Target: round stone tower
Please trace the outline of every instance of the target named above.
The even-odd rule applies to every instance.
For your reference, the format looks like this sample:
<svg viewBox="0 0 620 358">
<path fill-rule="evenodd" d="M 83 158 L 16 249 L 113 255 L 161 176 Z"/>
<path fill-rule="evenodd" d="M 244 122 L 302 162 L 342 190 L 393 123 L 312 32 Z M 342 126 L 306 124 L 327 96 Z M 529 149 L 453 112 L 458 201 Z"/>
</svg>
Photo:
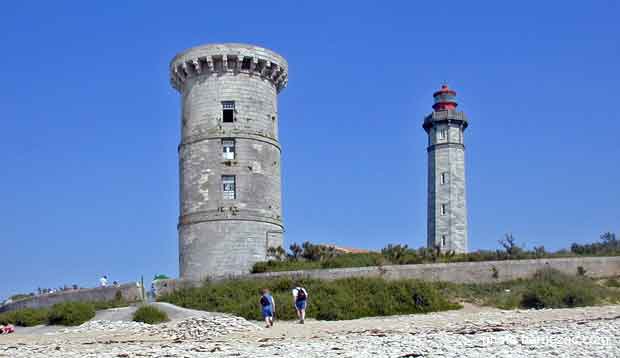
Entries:
<svg viewBox="0 0 620 358">
<path fill-rule="evenodd" d="M 453 251 L 457 253 L 464 253 L 468 251 L 465 160 L 464 132 L 468 125 L 468 120 L 464 113 L 456 110 L 457 105 L 456 92 L 444 85 L 439 90 L 433 94 L 434 99 L 433 112 L 425 117 L 423 127 L 428 135 L 428 205 L 427 228 L 427 248 L 438 248 L 443 252 Z"/>
<path fill-rule="evenodd" d="M 287 62 L 283 57 L 265 48 L 242 44 L 212 44 L 189 49 L 175 56 L 170 65 L 171 85 L 181 93 L 181 142 L 178 149 L 180 178 L 180 214 L 178 223 L 180 276 L 186 279 L 201 279 L 208 276 L 247 273 L 254 263 L 266 260 L 269 247 L 281 246 L 283 230 L 281 203 L 281 149 L 278 140 L 278 124 L 277 95 L 287 84 Z"/>
</svg>

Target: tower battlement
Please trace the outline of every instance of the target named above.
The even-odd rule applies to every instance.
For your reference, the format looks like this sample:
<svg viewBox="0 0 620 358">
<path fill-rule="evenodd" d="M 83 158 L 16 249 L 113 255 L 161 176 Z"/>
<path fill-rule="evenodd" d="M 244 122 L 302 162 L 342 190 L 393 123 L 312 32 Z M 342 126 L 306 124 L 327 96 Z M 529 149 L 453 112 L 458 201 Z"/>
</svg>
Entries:
<svg viewBox="0 0 620 358">
<path fill-rule="evenodd" d="M 242 74 L 259 77 L 269 81 L 275 86 L 278 92 L 285 88 L 288 82 L 288 65 L 286 60 L 274 52 L 261 47 L 245 44 L 228 43 L 224 44 L 212 44 L 191 48 L 176 55 L 170 63 L 170 80 L 172 87 L 183 93 L 184 85 L 189 78 L 205 75 L 215 75 L 227 73 Z"/>
</svg>

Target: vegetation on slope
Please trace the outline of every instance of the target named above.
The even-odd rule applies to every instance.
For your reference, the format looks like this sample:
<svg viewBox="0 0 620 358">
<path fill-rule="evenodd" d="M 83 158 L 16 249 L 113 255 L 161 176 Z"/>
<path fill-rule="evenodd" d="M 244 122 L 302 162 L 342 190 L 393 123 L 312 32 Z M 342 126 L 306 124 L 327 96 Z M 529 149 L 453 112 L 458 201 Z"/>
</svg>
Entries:
<svg viewBox="0 0 620 358">
<path fill-rule="evenodd" d="M 128 306 L 127 302 L 118 296 L 115 300 L 107 301 L 85 302 L 66 302 L 57 304 L 49 308 L 28 308 L 2 313 L 0 313 L 0 325 L 10 324 L 27 327 L 45 324 L 65 325 L 72 326 L 81 324 L 93 318 L 96 310 Z"/>
<path fill-rule="evenodd" d="M 546 308 L 567 308 L 603 304 L 620 303 L 620 290 L 607 287 L 590 278 L 577 275 L 568 275 L 552 269 L 546 269 L 537 272 L 532 278 L 489 284 L 465 284 L 439 283 L 441 292 L 448 297 L 480 305 L 491 306 L 504 309 L 529 308 L 537 309 Z"/>
<path fill-rule="evenodd" d="M 352 278 L 329 281 L 310 279 L 301 280 L 300 284 L 307 288 L 309 293 L 308 317 L 324 320 L 352 319 L 373 316 L 422 313 L 460 308 L 460 301 L 506 309 L 521 308 L 557 308 L 585 306 L 606 303 L 620 303 L 620 290 L 603 286 L 591 279 L 583 276 L 572 276 L 550 269 L 539 271 L 533 278 L 493 284 L 460 284 L 437 282 L 423 282 L 415 280 L 403 280 L 387 281 L 380 278 Z M 278 319 L 295 319 L 291 291 L 295 284 L 292 278 L 280 277 L 272 279 L 241 279 L 218 282 L 205 281 L 202 287 L 183 289 L 164 296 L 160 300 L 189 308 L 229 313 L 255 320 L 261 319 L 258 303 L 260 290 L 267 287 L 271 290 L 276 302 L 276 315 Z"/>
<path fill-rule="evenodd" d="M 495 251 L 487 250 L 481 250 L 465 254 L 457 254 L 453 252 L 442 253 L 438 248 L 423 248 L 413 249 L 405 245 L 388 245 L 379 252 L 361 253 L 339 253 L 334 247 L 306 242 L 301 245 L 295 244 L 291 245 L 288 252 L 282 247 L 270 248 L 271 260 L 256 263 L 251 271 L 255 273 L 268 272 L 353 267 L 358 267 L 445 262 L 468 262 L 569 257 L 588 256 L 620 256 L 620 242 L 614 233 L 606 233 L 600 236 L 600 242 L 582 245 L 574 243 L 569 250 L 561 250 L 554 252 L 548 252 L 542 246 L 527 250 L 517 244 L 515 238 L 509 234 L 503 239 L 499 241 L 501 248 Z"/>
<path fill-rule="evenodd" d="M 460 308 L 459 304 L 448 302 L 432 284 L 414 280 L 386 281 L 379 278 L 350 278 L 331 281 L 323 281 L 312 279 L 303 279 L 299 283 L 309 291 L 309 307 L 306 316 L 323 320 L 333 320 L 352 319 L 364 317 L 433 312 Z M 254 320 L 260 320 L 259 301 L 261 288 L 270 288 L 276 304 L 276 318 L 281 319 L 295 319 L 296 315 L 293 305 L 291 289 L 296 286 L 296 282 L 289 278 L 284 277 L 271 280 L 241 279 L 222 282 L 212 282 L 206 281 L 202 287 L 180 290 L 161 298 L 161 300 L 189 308 L 230 313 Z"/>
</svg>

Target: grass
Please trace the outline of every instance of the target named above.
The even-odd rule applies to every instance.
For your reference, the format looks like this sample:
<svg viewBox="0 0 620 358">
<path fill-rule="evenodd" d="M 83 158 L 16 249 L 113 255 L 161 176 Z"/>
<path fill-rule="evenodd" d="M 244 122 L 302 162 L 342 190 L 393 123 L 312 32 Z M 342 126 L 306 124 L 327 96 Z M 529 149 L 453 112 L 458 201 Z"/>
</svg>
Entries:
<svg viewBox="0 0 620 358">
<path fill-rule="evenodd" d="M 464 284 L 442 283 L 440 289 L 443 294 L 454 299 L 465 301 L 480 305 L 489 306 L 505 309 L 526 308 L 540 309 L 545 308 L 564 308 L 586 306 L 609 303 L 620 303 L 620 292 L 599 284 L 594 280 L 587 277 L 567 275 L 552 269 L 538 271 L 533 278 L 515 280 L 506 282 L 489 284 Z"/>
<path fill-rule="evenodd" d="M 2 313 L 0 313 L 0 325 L 11 324 L 18 326 L 28 327 L 45 324 L 67 325 L 71 326 L 81 324 L 93 318 L 96 310 L 127 306 L 129 303 L 121 298 L 109 301 L 81 302 L 68 302 L 57 304 L 50 308 L 28 308 Z"/>
<path fill-rule="evenodd" d="M 155 324 L 164 322 L 169 321 L 167 313 L 153 306 L 143 305 L 137 309 L 133 316 L 133 321 L 146 323 L 151 324 Z"/>
<path fill-rule="evenodd" d="M 567 275 L 555 270 L 541 270 L 532 278 L 499 283 L 477 284 L 460 284 L 441 282 L 425 282 L 413 280 L 403 280 L 387 281 L 380 278 L 352 278 L 329 281 L 310 279 L 301 280 L 300 284 L 309 290 L 308 317 L 324 320 L 338 320 L 377 316 L 422 313 L 455 309 L 460 307 L 459 301 L 505 309 L 526 308 L 561 308 L 587 306 L 599 304 L 620 303 L 620 291 L 603 285 L 587 277 L 574 275 Z M 251 280 L 243 279 L 220 282 L 205 282 L 202 287 L 182 289 L 160 299 L 187 308 L 230 313 L 254 320 L 260 320 L 258 304 L 260 288 L 270 288 L 276 302 L 276 316 L 280 319 L 290 320 L 295 319 L 291 291 L 295 284 L 292 278 L 281 277 L 273 279 Z"/>
<path fill-rule="evenodd" d="M 309 294 L 307 317 L 323 320 L 333 320 L 354 319 L 364 317 L 419 313 L 458 309 L 461 305 L 447 301 L 432 284 L 414 280 L 385 281 L 379 278 L 350 278 L 332 281 L 324 281 L 312 279 L 304 279 L 299 282 L 308 290 Z M 189 308 L 230 313 L 254 320 L 261 320 L 259 308 L 260 290 L 266 287 L 270 289 L 276 303 L 276 316 L 280 319 L 295 320 L 296 314 L 293 305 L 291 290 L 297 283 L 290 278 L 278 278 L 271 280 L 234 280 L 223 282 L 205 282 L 202 287 L 184 289 L 162 297 L 161 300 Z"/>
</svg>

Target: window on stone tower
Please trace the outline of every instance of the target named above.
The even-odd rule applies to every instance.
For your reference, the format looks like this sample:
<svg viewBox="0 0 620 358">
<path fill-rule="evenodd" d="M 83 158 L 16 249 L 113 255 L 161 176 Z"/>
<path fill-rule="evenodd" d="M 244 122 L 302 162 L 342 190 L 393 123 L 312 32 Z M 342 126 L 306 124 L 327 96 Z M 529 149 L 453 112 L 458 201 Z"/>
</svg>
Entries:
<svg viewBox="0 0 620 358">
<path fill-rule="evenodd" d="M 446 215 L 447 207 L 446 209 L 446 204 L 441 204 L 440 210 L 441 208 L 440 212 L 442 216 Z"/>
<path fill-rule="evenodd" d="M 236 179 L 234 175 L 223 175 L 222 177 L 223 199 L 226 200 L 235 200 L 236 198 Z"/>
<path fill-rule="evenodd" d="M 442 172 L 440 175 L 440 184 L 446 184 L 447 180 L 447 172 Z"/>
<path fill-rule="evenodd" d="M 223 101 L 222 104 L 222 108 L 223 112 L 222 117 L 222 121 L 225 123 L 230 123 L 234 122 L 235 102 L 233 101 Z"/>
<path fill-rule="evenodd" d="M 439 133 L 439 139 L 443 140 L 447 139 L 448 132 L 447 128 L 442 128 Z"/>
<path fill-rule="evenodd" d="M 444 247 L 446 246 L 446 235 L 442 235 L 442 237 L 441 246 Z"/>
<path fill-rule="evenodd" d="M 223 157 L 224 160 L 234 160 L 235 158 L 235 139 L 222 139 Z"/>
</svg>

